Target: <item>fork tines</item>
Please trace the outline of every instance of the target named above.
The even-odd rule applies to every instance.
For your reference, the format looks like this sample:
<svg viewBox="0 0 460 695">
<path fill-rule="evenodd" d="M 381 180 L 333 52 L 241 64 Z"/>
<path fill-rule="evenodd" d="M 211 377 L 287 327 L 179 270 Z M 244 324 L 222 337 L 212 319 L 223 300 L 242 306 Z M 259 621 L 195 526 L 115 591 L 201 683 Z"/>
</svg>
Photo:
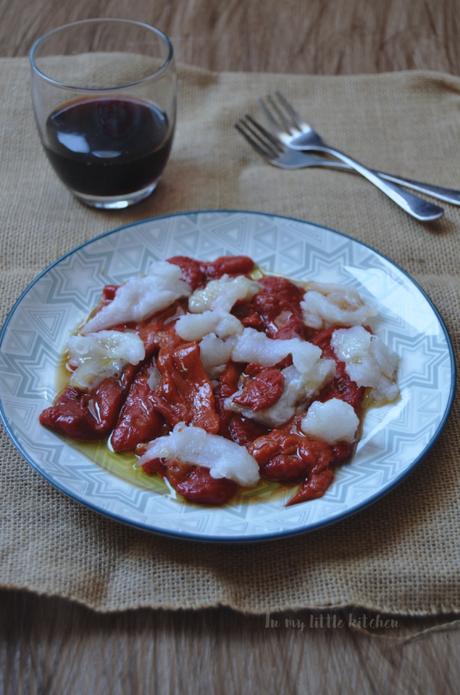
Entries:
<svg viewBox="0 0 460 695">
<path fill-rule="evenodd" d="M 264 98 L 259 98 L 258 102 L 264 114 L 271 126 L 275 131 L 284 130 L 288 132 L 295 128 L 300 129 L 302 124 L 302 120 L 300 116 L 293 107 L 279 91 L 275 91 L 273 95 L 268 95 Z"/>
<path fill-rule="evenodd" d="M 273 95 L 268 95 L 266 98 L 269 103 L 278 115 L 284 127 L 289 130 L 293 127 L 301 130 L 303 120 L 294 108 L 279 91 L 275 91 Z M 267 116 L 278 129 L 281 123 L 275 121 L 272 114 L 263 99 L 259 100 Z"/>
<path fill-rule="evenodd" d="M 264 158 L 271 159 L 277 156 L 283 151 L 283 147 L 280 141 L 267 130 L 251 116 L 247 114 L 236 123 L 235 127 L 251 146 L 256 151 Z"/>
<path fill-rule="evenodd" d="M 277 133 L 285 131 L 291 133 L 302 128 L 303 122 L 300 116 L 289 102 L 278 90 L 264 98 L 259 98 L 258 102 L 271 128 Z M 285 150 L 282 140 L 264 127 L 250 115 L 246 115 L 236 123 L 235 127 L 257 153 L 266 159 L 272 160 L 281 154 Z"/>
</svg>

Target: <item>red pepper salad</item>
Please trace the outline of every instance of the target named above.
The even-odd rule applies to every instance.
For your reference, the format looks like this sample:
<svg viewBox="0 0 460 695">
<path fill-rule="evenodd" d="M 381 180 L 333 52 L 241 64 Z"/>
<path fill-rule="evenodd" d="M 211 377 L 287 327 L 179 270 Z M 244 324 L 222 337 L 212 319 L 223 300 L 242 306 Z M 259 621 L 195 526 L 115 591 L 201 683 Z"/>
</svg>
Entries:
<svg viewBox="0 0 460 695">
<path fill-rule="evenodd" d="M 297 485 L 289 505 L 321 497 L 333 481 L 335 468 L 351 459 L 359 434 L 365 395 L 371 403 L 392 402 L 399 394 L 396 378 L 398 359 L 372 328 L 379 316 L 376 306 L 351 287 L 292 280 L 258 271 L 252 259 L 245 256 L 225 256 L 209 262 L 180 256 L 153 262 L 145 274 L 131 277 L 125 284 L 104 286 L 100 302 L 82 326 L 68 340 L 65 362 L 70 375 L 66 387 L 40 416 L 40 424 L 66 437 L 82 440 L 105 439 L 113 452 L 135 452 L 138 465 L 148 474 L 162 476 L 185 500 L 204 505 L 223 505 L 233 498 L 241 487 L 253 487 L 262 479 Z"/>
</svg>

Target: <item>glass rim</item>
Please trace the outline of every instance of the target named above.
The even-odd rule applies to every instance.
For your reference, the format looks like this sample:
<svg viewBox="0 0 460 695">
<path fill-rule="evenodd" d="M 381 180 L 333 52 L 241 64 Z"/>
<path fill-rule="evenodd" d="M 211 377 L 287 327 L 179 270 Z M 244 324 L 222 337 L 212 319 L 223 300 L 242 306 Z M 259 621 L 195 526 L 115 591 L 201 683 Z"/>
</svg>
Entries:
<svg viewBox="0 0 460 695">
<path fill-rule="evenodd" d="M 86 92 L 97 92 L 112 91 L 131 87 L 152 79 L 158 79 L 168 68 L 172 64 L 174 56 L 174 50 L 171 40 L 167 34 L 158 28 L 145 22 L 134 20 L 118 18 L 106 18 L 102 17 L 79 20 L 65 24 L 47 31 L 35 40 L 31 47 L 28 55 L 30 64 L 33 72 L 52 85 L 60 88 Z M 138 79 L 112 86 L 102 87 L 81 86 L 69 84 L 54 78 L 38 67 L 36 59 L 37 50 L 52 36 L 64 30 L 81 25 L 96 23 L 98 22 L 128 24 L 136 26 L 147 30 L 163 40 L 167 48 L 167 53 L 166 57 L 160 66 L 149 74 Z"/>
</svg>

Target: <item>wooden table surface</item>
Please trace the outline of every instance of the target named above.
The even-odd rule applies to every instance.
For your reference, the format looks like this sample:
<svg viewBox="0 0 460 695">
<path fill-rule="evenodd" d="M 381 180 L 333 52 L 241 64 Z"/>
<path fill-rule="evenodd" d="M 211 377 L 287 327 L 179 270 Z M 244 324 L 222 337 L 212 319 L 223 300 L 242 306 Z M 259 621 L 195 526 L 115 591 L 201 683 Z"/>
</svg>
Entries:
<svg viewBox="0 0 460 695">
<path fill-rule="evenodd" d="M 266 627 L 266 617 L 246 617 L 223 609 L 195 612 L 158 612 L 145 610 L 108 616 L 96 614 L 60 599 L 50 599 L 19 592 L 0 593 L 0 694 L 80 695 L 154 693 L 304 693 L 458 693 L 460 632 L 434 633 L 410 643 L 400 643 L 391 638 L 391 630 L 386 630 L 384 638 L 368 637 L 349 627 L 328 629 L 308 614 L 296 614 L 297 623 L 279 618 L 276 627 Z M 417 68 L 440 70 L 460 74 L 460 0 L 271 0 L 107 0 L 0 0 L 0 56 L 25 55 L 33 39 L 49 28 L 80 18 L 103 16 L 134 18 L 156 24 L 173 38 L 179 60 L 215 70 L 242 70 L 328 74 L 375 72 Z"/>
</svg>

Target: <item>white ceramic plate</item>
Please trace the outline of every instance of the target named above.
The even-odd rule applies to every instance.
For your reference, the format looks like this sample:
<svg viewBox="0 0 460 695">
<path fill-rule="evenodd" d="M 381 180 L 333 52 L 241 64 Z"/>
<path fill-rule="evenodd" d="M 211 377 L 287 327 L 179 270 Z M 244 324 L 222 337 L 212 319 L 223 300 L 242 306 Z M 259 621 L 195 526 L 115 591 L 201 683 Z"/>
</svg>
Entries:
<svg viewBox="0 0 460 695">
<path fill-rule="evenodd" d="M 276 538 L 312 530 L 349 516 L 376 500 L 400 482 L 433 445 L 444 425 L 452 403 L 455 380 L 455 365 L 450 340 L 442 320 L 427 296 L 406 273 L 372 249 L 340 233 L 303 221 L 265 214 L 234 211 L 197 211 L 154 218 L 108 232 L 73 250 L 43 271 L 21 295 L 7 318 L 0 335 L 0 410 L 7 432 L 25 459 L 46 479 L 58 489 L 92 509 L 120 521 L 154 532 L 189 539 L 212 541 L 250 541 Z M 68 336 L 97 301 L 103 284 L 124 282 L 130 275 L 144 271 L 151 260 L 182 254 L 210 260 L 225 254 L 248 254 L 265 270 L 298 279 L 310 279 L 353 286 L 379 303 L 383 314 L 379 331 L 388 345 L 400 355 L 399 383 L 402 397 L 398 403 L 370 410 L 365 418 L 362 438 L 352 461 L 338 469 L 334 482 L 322 498 L 286 508 L 285 502 L 293 492 L 272 495 L 272 488 L 263 486 L 257 493 L 246 492 L 238 501 L 223 508 L 205 508 L 177 501 L 152 486 L 148 489 L 111 473 L 81 451 L 39 425 L 38 415 L 56 397 L 56 370 Z"/>
</svg>

